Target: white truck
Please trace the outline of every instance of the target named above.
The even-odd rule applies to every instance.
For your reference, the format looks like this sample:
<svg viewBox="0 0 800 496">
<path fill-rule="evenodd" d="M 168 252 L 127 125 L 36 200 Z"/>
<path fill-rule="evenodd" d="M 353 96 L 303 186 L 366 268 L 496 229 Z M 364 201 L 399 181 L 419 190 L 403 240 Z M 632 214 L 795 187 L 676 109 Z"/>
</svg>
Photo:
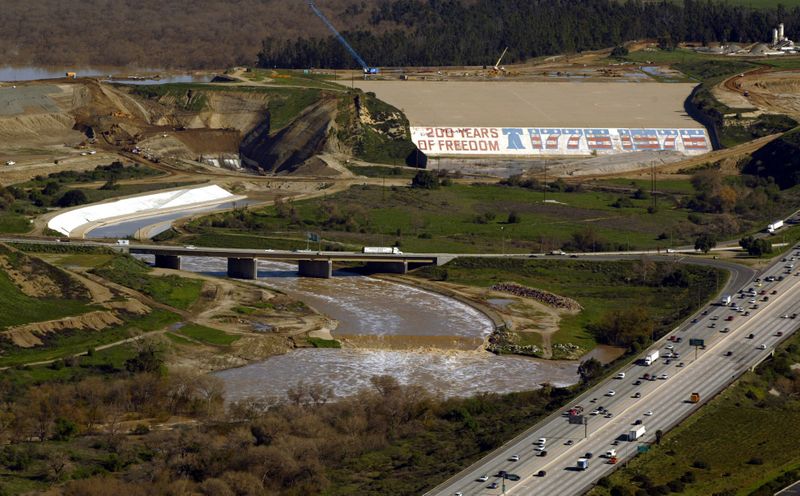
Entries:
<svg viewBox="0 0 800 496">
<path fill-rule="evenodd" d="M 647 367 L 648 366 L 652 365 L 658 359 L 660 355 L 659 350 L 654 350 L 646 355 L 644 359 L 644 363 Z"/>
<path fill-rule="evenodd" d="M 370 247 L 364 246 L 361 253 L 370 254 L 402 254 L 403 252 L 397 247 Z"/>
<path fill-rule="evenodd" d="M 732 300 L 732 296 L 728 294 L 727 294 L 722 297 L 720 301 L 720 305 L 724 306 L 728 306 L 731 304 Z"/>
<path fill-rule="evenodd" d="M 127 239 L 118 239 L 116 242 L 117 245 L 126 246 L 128 246 L 130 243 L 131 242 Z"/>
<path fill-rule="evenodd" d="M 777 220 L 767 226 L 767 230 L 770 234 L 774 234 L 777 230 L 784 226 L 784 221 L 782 220 Z"/>
<path fill-rule="evenodd" d="M 589 468 L 589 460 L 586 458 L 579 458 L 577 462 L 577 468 L 580 470 L 585 470 Z"/>
<path fill-rule="evenodd" d="M 11 166 L 16 165 L 16 162 L 12 160 L 9 160 L 5 162 L 6 167 L 7 166 Z"/>
<path fill-rule="evenodd" d="M 634 441 L 640 438 L 646 433 L 646 429 L 644 425 L 640 425 L 635 429 L 629 431 L 628 436 L 628 441 Z"/>
</svg>

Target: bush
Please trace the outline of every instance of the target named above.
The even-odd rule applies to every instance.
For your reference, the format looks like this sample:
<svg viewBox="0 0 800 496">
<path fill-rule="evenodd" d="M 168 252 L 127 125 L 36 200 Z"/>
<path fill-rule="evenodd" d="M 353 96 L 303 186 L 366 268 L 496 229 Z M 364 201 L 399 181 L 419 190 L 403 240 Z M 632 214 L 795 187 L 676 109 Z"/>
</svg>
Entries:
<svg viewBox="0 0 800 496">
<path fill-rule="evenodd" d="M 521 216 L 515 211 L 511 211 L 508 216 L 507 223 L 509 224 L 513 224 L 520 223 L 521 221 Z"/>
<path fill-rule="evenodd" d="M 412 188 L 429 189 L 438 189 L 440 184 L 439 185 L 439 180 L 436 176 L 432 171 L 424 170 L 420 170 L 414 177 L 411 184 Z"/>
<path fill-rule="evenodd" d="M 698 459 L 698 460 L 693 461 L 692 466 L 693 467 L 699 469 L 708 469 L 709 467 L 708 463 L 706 461 Z"/>
<path fill-rule="evenodd" d="M 680 493 L 684 490 L 685 486 L 685 484 L 681 481 L 677 479 L 675 480 L 669 481 L 667 485 L 671 491 L 676 493 Z"/>
<path fill-rule="evenodd" d="M 79 205 L 86 203 L 88 200 L 85 194 L 80 190 L 69 190 L 57 200 L 56 205 L 63 208 L 68 207 Z"/>
<path fill-rule="evenodd" d="M 763 459 L 760 457 L 753 457 L 748 460 L 747 464 L 754 465 L 763 465 Z"/>
<path fill-rule="evenodd" d="M 680 480 L 683 482 L 688 484 L 696 481 L 696 476 L 694 472 L 688 471 L 681 476 Z"/>
</svg>

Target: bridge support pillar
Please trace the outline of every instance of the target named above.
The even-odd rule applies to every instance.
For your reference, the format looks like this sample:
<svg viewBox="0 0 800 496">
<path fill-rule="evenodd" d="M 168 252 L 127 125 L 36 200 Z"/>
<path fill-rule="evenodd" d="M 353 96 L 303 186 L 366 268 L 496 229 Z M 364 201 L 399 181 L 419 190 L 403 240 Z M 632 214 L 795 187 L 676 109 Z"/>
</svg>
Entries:
<svg viewBox="0 0 800 496">
<path fill-rule="evenodd" d="M 367 262 L 365 267 L 367 272 L 372 273 L 406 274 L 408 270 L 408 261 L 376 261 L 374 262 Z"/>
<path fill-rule="evenodd" d="M 155 254 L 155 267 L 179 270 L 181 269 L 181 257 L 177 255 L 165 255 Z"/>
<path fill-rule="evenodd" d="M 298 272 L 301 277 L 326 278 L 332 278 L 332 261 L 328 260 L 300 260 L 299 262 Z"/>
<path fill-rule="evenodd" d="M 257 261 L 253 258 L 227 258 L 227 273 L 228 277 L 240 279 L 248 279 L 252 280 L 257 278 Z"/>
</svg>

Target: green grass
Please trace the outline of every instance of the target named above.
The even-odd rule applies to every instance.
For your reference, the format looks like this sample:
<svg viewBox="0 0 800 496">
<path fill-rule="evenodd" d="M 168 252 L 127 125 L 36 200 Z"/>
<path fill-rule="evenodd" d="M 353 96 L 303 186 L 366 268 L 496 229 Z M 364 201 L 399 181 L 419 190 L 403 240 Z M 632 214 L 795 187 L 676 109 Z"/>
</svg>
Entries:
<svg viewBox="0 0 800 496">
<path fill-rule="evenodd" d="M 447 282 L 486 288 L 498 283 L 511 281 L 527 286 L 541 289 L 572 298 L 582 304 L 583 310 L 575 315 L 566 315 L 562 318 L 559 331 L 552 336 L 552 343 L 573 343 L 587 350 L 597 345 L 593 335 L 587 331 L 587 326 L 598 321 L 606 312 L 637 306 L 644 306 L 649 309 L 654 320 L 661 329 L 668 329 L 687 316 L 716 293 L 717 287 L 724 285 L 726 275 L 719 275 L 712 269 L 696 267 L 687 267 L 692 281 L 688 288 L 672 287 L 657 287 L 636 282 L 636 263 L 627 261 L 611 262 L 600 262 L 576 260 L 550 260 L 538 259 L 530 260 L 459 258 L 440 268 L 423 268 L 413 273 L 422 277 L 431 277 L 443 269 L 447 271 Z"/>
<path fill-rule="evenodd" d="M 12 366 L 21 364 L 55 359 L 70 356 L 94 347 L 124 339 L 143 332 L 148 332 L 161 329 L 180 320 L 180 317 L 176 314 L 159 309 L 154 309 L 145 316 L 131 320 L 120 326 L 99 332 L 89 331 L 80 331 L 47 335 L 45 341 L 45 346 L 24 349 L 5 345 L 4 354 L 0 356 L 0 366 Z"/>
<path fill-rule="evenodd" d="M 12 384 L 23 386 L 48 382 L 72 382 L 97 373 L 107 376 L 111 374 L 123 372 L 125 361 L 135 356 L 136 352 L 135 346 L 131 344 L 124 344 L 103 350 L 93 352 L 91 356 L 85 355 L 78 358 L 76 366 L 53 367 L 52 365 L 43 365 L 27 367 L 19 367 L 11 368 L 2 372 L 3 376 Z"/>
<path fill-rule="evenodd" d="M 670 193 L 688 195 L 694 194 L 694 189 L 690 180 L 672 179 L 657 179 L 656 186 L 656 191 L 663 193 Z M 651 187 L 651 183 L 649 179 L 638 179 L 617 178 L 613 179 L 606 179 L 597 181 L 596 184 L 630 188 L 636 189 L 638 188 L 649 194 Z"/>
<path fill-rule="evenodd" d="M 175 332 L 195 340 L 214 345 L 221 346 L 228 346 L 240 338 L 238 336 L 234 336 L 217 329 L 211 328 L 196 324 L 191 323 L 181 327 Z"/>
<path fill-rule="evenodd" d="M 542 203 L 542 192 L 523 188 L 494 185 L 454 185 L 433 191 L 400 187 L 358 186 L 326 198 L 293 202 L 298 223 L 287 217 L 279 217 L 275 207 L 248 211 L 246 228 L 211 228 L 212 218 L 217 226 L 226 214 L 210 216 L 191 223 L 188 230 L 199 236 L 190 241 L 200 245 L 219 246 L 230 242 L 232 247 L 280 248 L 271 238 L 280 236 L 286 239 L 304 240 L 306 231 L 320 232 L 326 242 L 352 247 L 368 245 L 390 246 L 398 242 L 406 252 L 457 252 L 472 253 L 504 251 L 521 253 L 553 250 L 570 240 L 573 234 L 591 227 L 609 249 L 666 248 L 669 242 L 658 237 L 663 233 L 676 245 L 692 243 L 694 226 L 687 220 L 688 210 L 677 208 L 671 196 L 659 199 L 659 210 L 654 214 L 647 214 L 650 199 L 632 200 L 633 208 L 615 208 L 611 206 L 625 192 L 591 191 L 547 194 L 548 198 L 563 204 Z M 338 210 L 341 216 L 353 218 L 350 224 L 329 223 L 330 214 L 322 211 L 322 207 Z M 518 224 L 507 224 L 508 213 L 516 211 L 522 219 Z M 714 214 L 698 214 L 702 219 L 713 222 Z M 489 222 L 480 219 L 486 213 L 495 214 Z M 306 243 L 294 241 L 290 247 L 302 247 Z M 242 234 L 251 238 L 234 238 Z M 687 188 L 675 182 L 674 187 Z"/>
<path fill-rule="evenodd" d="M 69 267 L 94 268 L 105 264 L 111 261 L 116 256 L 111 254 L 104 254 L 100 255 L 94 254 L 68 254 L 70 255 L 54 256 L 51 255 L 47 258 L 52 260 L 52 263 L 60 266 Z"/>
<path fill-rule="evenodd" d="M 274 134 L 282 129 L 297 117 L 304 109 L 320 100 L 321 94 L 319 90 L 313 89 L 281 89 L 276 98 L 271 100 L 268 105 L 270 113 L 270 134 Z"/>
<path fill-rule="evenodd" d="M 305 340 L 314 347 L 317 348 L 335 348 L 337 349 L 342 347 L 341 343 L 334 339 L 329 339 L 331 340 L 321 338 L 309 337 Z"/>
<path fill-rule="evenodd" d="M 35 322 L 58 319 L 64 317 L 83 314 L 93 309 L 86 301 L 67 299 L 43 298 L 36 298 L 26 295 L 15 285 L 4 271 L 0 270 L 0 321 L 0 328 Z"/>
<path fill-rule="evenodd" d="M 409 179 L 413 178 L 417 171 L 412 169 L 399 168 L 379 166 L 362 166 L 346 165 L 347 169 L 357 175 L 368 177 L 378 177 L 390 179 L 405 178 Z"/>
<path fill-rule="evenodd" d="M 174 275 L 156 276 L 148 274 L 153 270 L 145 264 L 129 256 L 117 256 L 107 263 L 92 270 L 98 275 L 114 282 L 142 292 L 158 301 L 179 309 L 186 309 L 198 299 L 203 285 L 203 280 L 191 279 Z"/>
<path fill-rule="evenodd" d="M 16 213 L 2 211 L 4 212 L 0 212 L 0 233 L 25 233 L 31 230 L 32 225 L 27 217 Z"/>
<path fill-rule="evenodd" d="M 752 493 L 756 489 L 780 476 L 787 471 L 800 469 L 800 430 L 791 427 L 800 423 L 800 400 L 794 395 L 786 395 L 785 386 L 798 383 L 797 373 L 790 370 L 789 366 L 800 361 L 800 336 L 796 335 L 780 348 L 775 359 L 764 362 L 755 373 L 747 373 L 731 387 L 665 436 L 660 446 L 652 446 L 649 453 L 641 455 L 610 477 L 611 484 L 632 487 L 631 478 L 636 474 L 646 475 L 654 485 L 661 485 L 692 471 L 696 481 L 687 485 L 680 493 L 688 495 L 730 494 L 744 495 L 755 494 L 772 495 L 780 485 L 764 492 Z M 609 492 L 601 487 L 589 493 L 594 496 L 607 496 Z M 698 469 L 691 466 L 696 459 L 708 464 L 708 469 Z M 777 386 L 784 393 L 776 396 L 766 392 Z M 787 485 L 797 479 L 796 475 L 781 485 Z"/>
</svg>

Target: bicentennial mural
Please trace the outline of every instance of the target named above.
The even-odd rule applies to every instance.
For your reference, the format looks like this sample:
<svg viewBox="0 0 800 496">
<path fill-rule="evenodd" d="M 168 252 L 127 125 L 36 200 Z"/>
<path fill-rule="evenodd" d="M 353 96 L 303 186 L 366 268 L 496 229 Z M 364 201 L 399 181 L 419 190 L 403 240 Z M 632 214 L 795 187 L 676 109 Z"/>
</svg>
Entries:
<svg viewBox="0 0 800 496">
<path fill-rule="evenodd" d="M 689 155 L 695 155 L 711 151 L 711 146 L 705 129 L 687 129 L 683 128 L 663 129 L 606 128 L 506 128 L 484 127 L 471 128 L 459 127 L 411 127 L 412 140 L 421 151 L 430 156 L 468 155 L 525 156 L 576 155 L 612 154 L 639 151 L 674 151 Z"/>
</svg>

